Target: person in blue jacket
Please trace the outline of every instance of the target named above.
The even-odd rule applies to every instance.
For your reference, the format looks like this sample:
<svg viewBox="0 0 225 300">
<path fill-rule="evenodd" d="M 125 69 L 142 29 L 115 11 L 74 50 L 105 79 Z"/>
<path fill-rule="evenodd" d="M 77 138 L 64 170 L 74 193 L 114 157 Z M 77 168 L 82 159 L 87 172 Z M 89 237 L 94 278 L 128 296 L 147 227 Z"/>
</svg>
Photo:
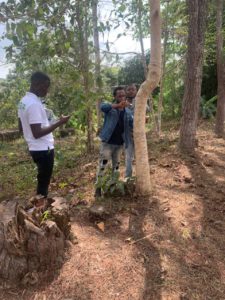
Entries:
<svg viewBox="0 0 225 300">
<path fill-rule="evenodd" d="M 134 148 L 133 131 L 131 137 L 132 135 L 131 141 L 128 146 L 128 147 L 125 148 L 125 178 L 129 178 L 132 177 L 132 165 L 134 157 Z M 135 84 L 131 84 L 126 87 L 126 98 L 128 102 L 129 103 L 130 103 L 129 109 L 130 109 L 132 114 L 134 115 L 135 102 L 135 98 L 137 93 L 137 88 Z"/>
<path fill-rule="evenodd" d="M 133 116 L 131 112 L 128 108 L 129 104 L 126 100 L 126 95 L 125 91 L 123 87 L 116 87 L 113 92 L 114 100 L 113 104 L 106 103 L 102 103 L 100 107 L 102 112 L 104 113 L 104 120 L 103 127 L 100 133 L 101 142 L 100 151 L 100 157 L 98 170 L 97 175 L 97 180 L 96 184 L 95 197 L 101 197 L 101 179 L 105 172 L 106 167 L 109 161 L 112 160 L 112 172 L 118 172 L 120 164 L 120 156 L 125 143 L 125 148 L 128 147 L 132 140 L 131 136 L 133 125 Z"/>
</svg>

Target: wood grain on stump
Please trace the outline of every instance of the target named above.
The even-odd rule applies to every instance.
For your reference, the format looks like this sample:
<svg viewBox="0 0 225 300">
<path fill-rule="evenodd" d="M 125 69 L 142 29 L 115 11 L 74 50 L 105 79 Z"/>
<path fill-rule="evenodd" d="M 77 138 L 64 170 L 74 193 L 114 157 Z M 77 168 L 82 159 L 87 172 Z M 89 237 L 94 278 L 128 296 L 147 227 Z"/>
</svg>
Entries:
<svg viewBox="0 0 225 300">
<path fill-rule="evenodd" d="M 17 284 L 21 282 L 35 284 L 38 280 L 38 274 L 47 270 L 54 270 L 62 265 L 64 258 L 66 240 L 70 233 L 69 210 L 67 203 L 63 198 L 57 197 L 52 199 L 53 203 L 48 208 L 48 213 L 44 215 L 40 208 L 34 208 L 27 211 L 17 203 L 13 201 L 5 202 L 0 203 L 0 278 L 9 283 Z M 40 218 L 37 217 L 39 214 Z"/>
</svg>

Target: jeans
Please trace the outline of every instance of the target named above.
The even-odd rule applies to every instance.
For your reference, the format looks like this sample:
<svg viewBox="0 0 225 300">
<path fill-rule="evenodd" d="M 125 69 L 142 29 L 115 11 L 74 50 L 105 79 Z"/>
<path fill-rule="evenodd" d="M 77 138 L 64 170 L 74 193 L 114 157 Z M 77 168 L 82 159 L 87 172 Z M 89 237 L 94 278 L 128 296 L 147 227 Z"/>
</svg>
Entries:
<svg viewBox="0 0 225 300">
<path fill-rule="evenodd" d="M 106 167 L 111 159 L 112 162 L 112 173 L 119 172 L 120 158 L 123 146 L 121 145 L 115 145 L 102 142 L 100 149 L 100 157 L 98 169 L 97 174 L 97 180 L 96 184 L 98 184 L 102 177 L 104 176 L 106 168 Z"/>
<path fill-rule="evenodd" d="M 42 151 L 30 151 L 31 157 L 32 155 L 33 160 L 37 166 L 38 170 L 37 179 L 38 183 L 37 184 L 37 194 L 40 194 L 46 197 L 48 194 L 48 186 L 49 186 L 54 164 L 54 149 L 50 150 Z"/>
<path fill-rule="evenodd" d="M 127 148 L 125 150 L 125 177 L 131 177 L 132 175 L 132 164 L 134 157 L 134 142 L 130 142 L 132 143 L 129 143 Z"/>
</svg>

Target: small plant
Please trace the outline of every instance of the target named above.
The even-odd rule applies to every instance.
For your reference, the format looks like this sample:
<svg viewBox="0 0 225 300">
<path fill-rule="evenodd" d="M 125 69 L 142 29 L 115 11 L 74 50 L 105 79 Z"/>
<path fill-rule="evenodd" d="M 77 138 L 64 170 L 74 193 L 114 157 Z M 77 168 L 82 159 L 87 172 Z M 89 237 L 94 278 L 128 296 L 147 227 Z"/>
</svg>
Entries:
<svg viewBox="0 0 225 300">
<path fill-rule="evenodd" d="M 97 188 L 101 188 L 102 190 L 104 195 L 111 195 L 109 196 L 115 195 L 113 196 L 125 195 L 125 182 L 121 181 L 119 178 L 120 175 L 118 171 L 111 173 L 108 168 L 104 176 L 102 176 L 98 183 L 96 185 Z"/>
<path fill-rule="evenodd" d="M 59 184 L 59 188 L 62 189 L 68 186 L 68 183 L 64 182 L 60 182 Z"/>
<path fill-rule="evenodd" d="M 200 110 L 202 118 L 204 119 L 208 119 L 214 116 L 215 116 L 216 110 L 216 106 L 217 96 L 215 96 L 208 100 L 201 98 L 200 106 Z"/>
<path fill-rule="evenodd" d="M 45 210 L 41 216 L 41 223 L 48 220 L 53 220 L 53 216 L 52 216 L 50 211 L 48 210 L 46 210 L 46 212 Z"/>
</svg>

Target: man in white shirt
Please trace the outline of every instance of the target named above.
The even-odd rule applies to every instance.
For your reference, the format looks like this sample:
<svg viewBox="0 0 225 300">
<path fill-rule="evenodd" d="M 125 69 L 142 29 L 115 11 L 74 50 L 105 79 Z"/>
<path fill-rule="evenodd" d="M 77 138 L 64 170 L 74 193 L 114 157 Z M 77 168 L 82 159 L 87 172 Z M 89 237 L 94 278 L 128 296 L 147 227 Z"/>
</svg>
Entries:
<svg viewBox="0 0 225 300">
<path fill-rule="evenodd" d="M 48 186 L 49 186 L 54 164 L 54 140 L 52 132 L 61 125 L 66 123 L 69 119 L 69 116 L 61 116 L 61 118 L 53 124 L 50 125 L 47 116 L 44 105 L 42 104 L 41 97 L 45 97 L 50 86 L 50 78 L 45 74 L 41 72 L 36 72 L 32 74 L 31 79 L 30 91 L 23 97 L 19 103 L 18 107 L 19 127 L 23 134 L 34 162 L 36 163 L 38 170 L 37 181 L 38 179 L 37 190 L 37 194 L 47 197 L 48 193 Z"/>
</svg>

